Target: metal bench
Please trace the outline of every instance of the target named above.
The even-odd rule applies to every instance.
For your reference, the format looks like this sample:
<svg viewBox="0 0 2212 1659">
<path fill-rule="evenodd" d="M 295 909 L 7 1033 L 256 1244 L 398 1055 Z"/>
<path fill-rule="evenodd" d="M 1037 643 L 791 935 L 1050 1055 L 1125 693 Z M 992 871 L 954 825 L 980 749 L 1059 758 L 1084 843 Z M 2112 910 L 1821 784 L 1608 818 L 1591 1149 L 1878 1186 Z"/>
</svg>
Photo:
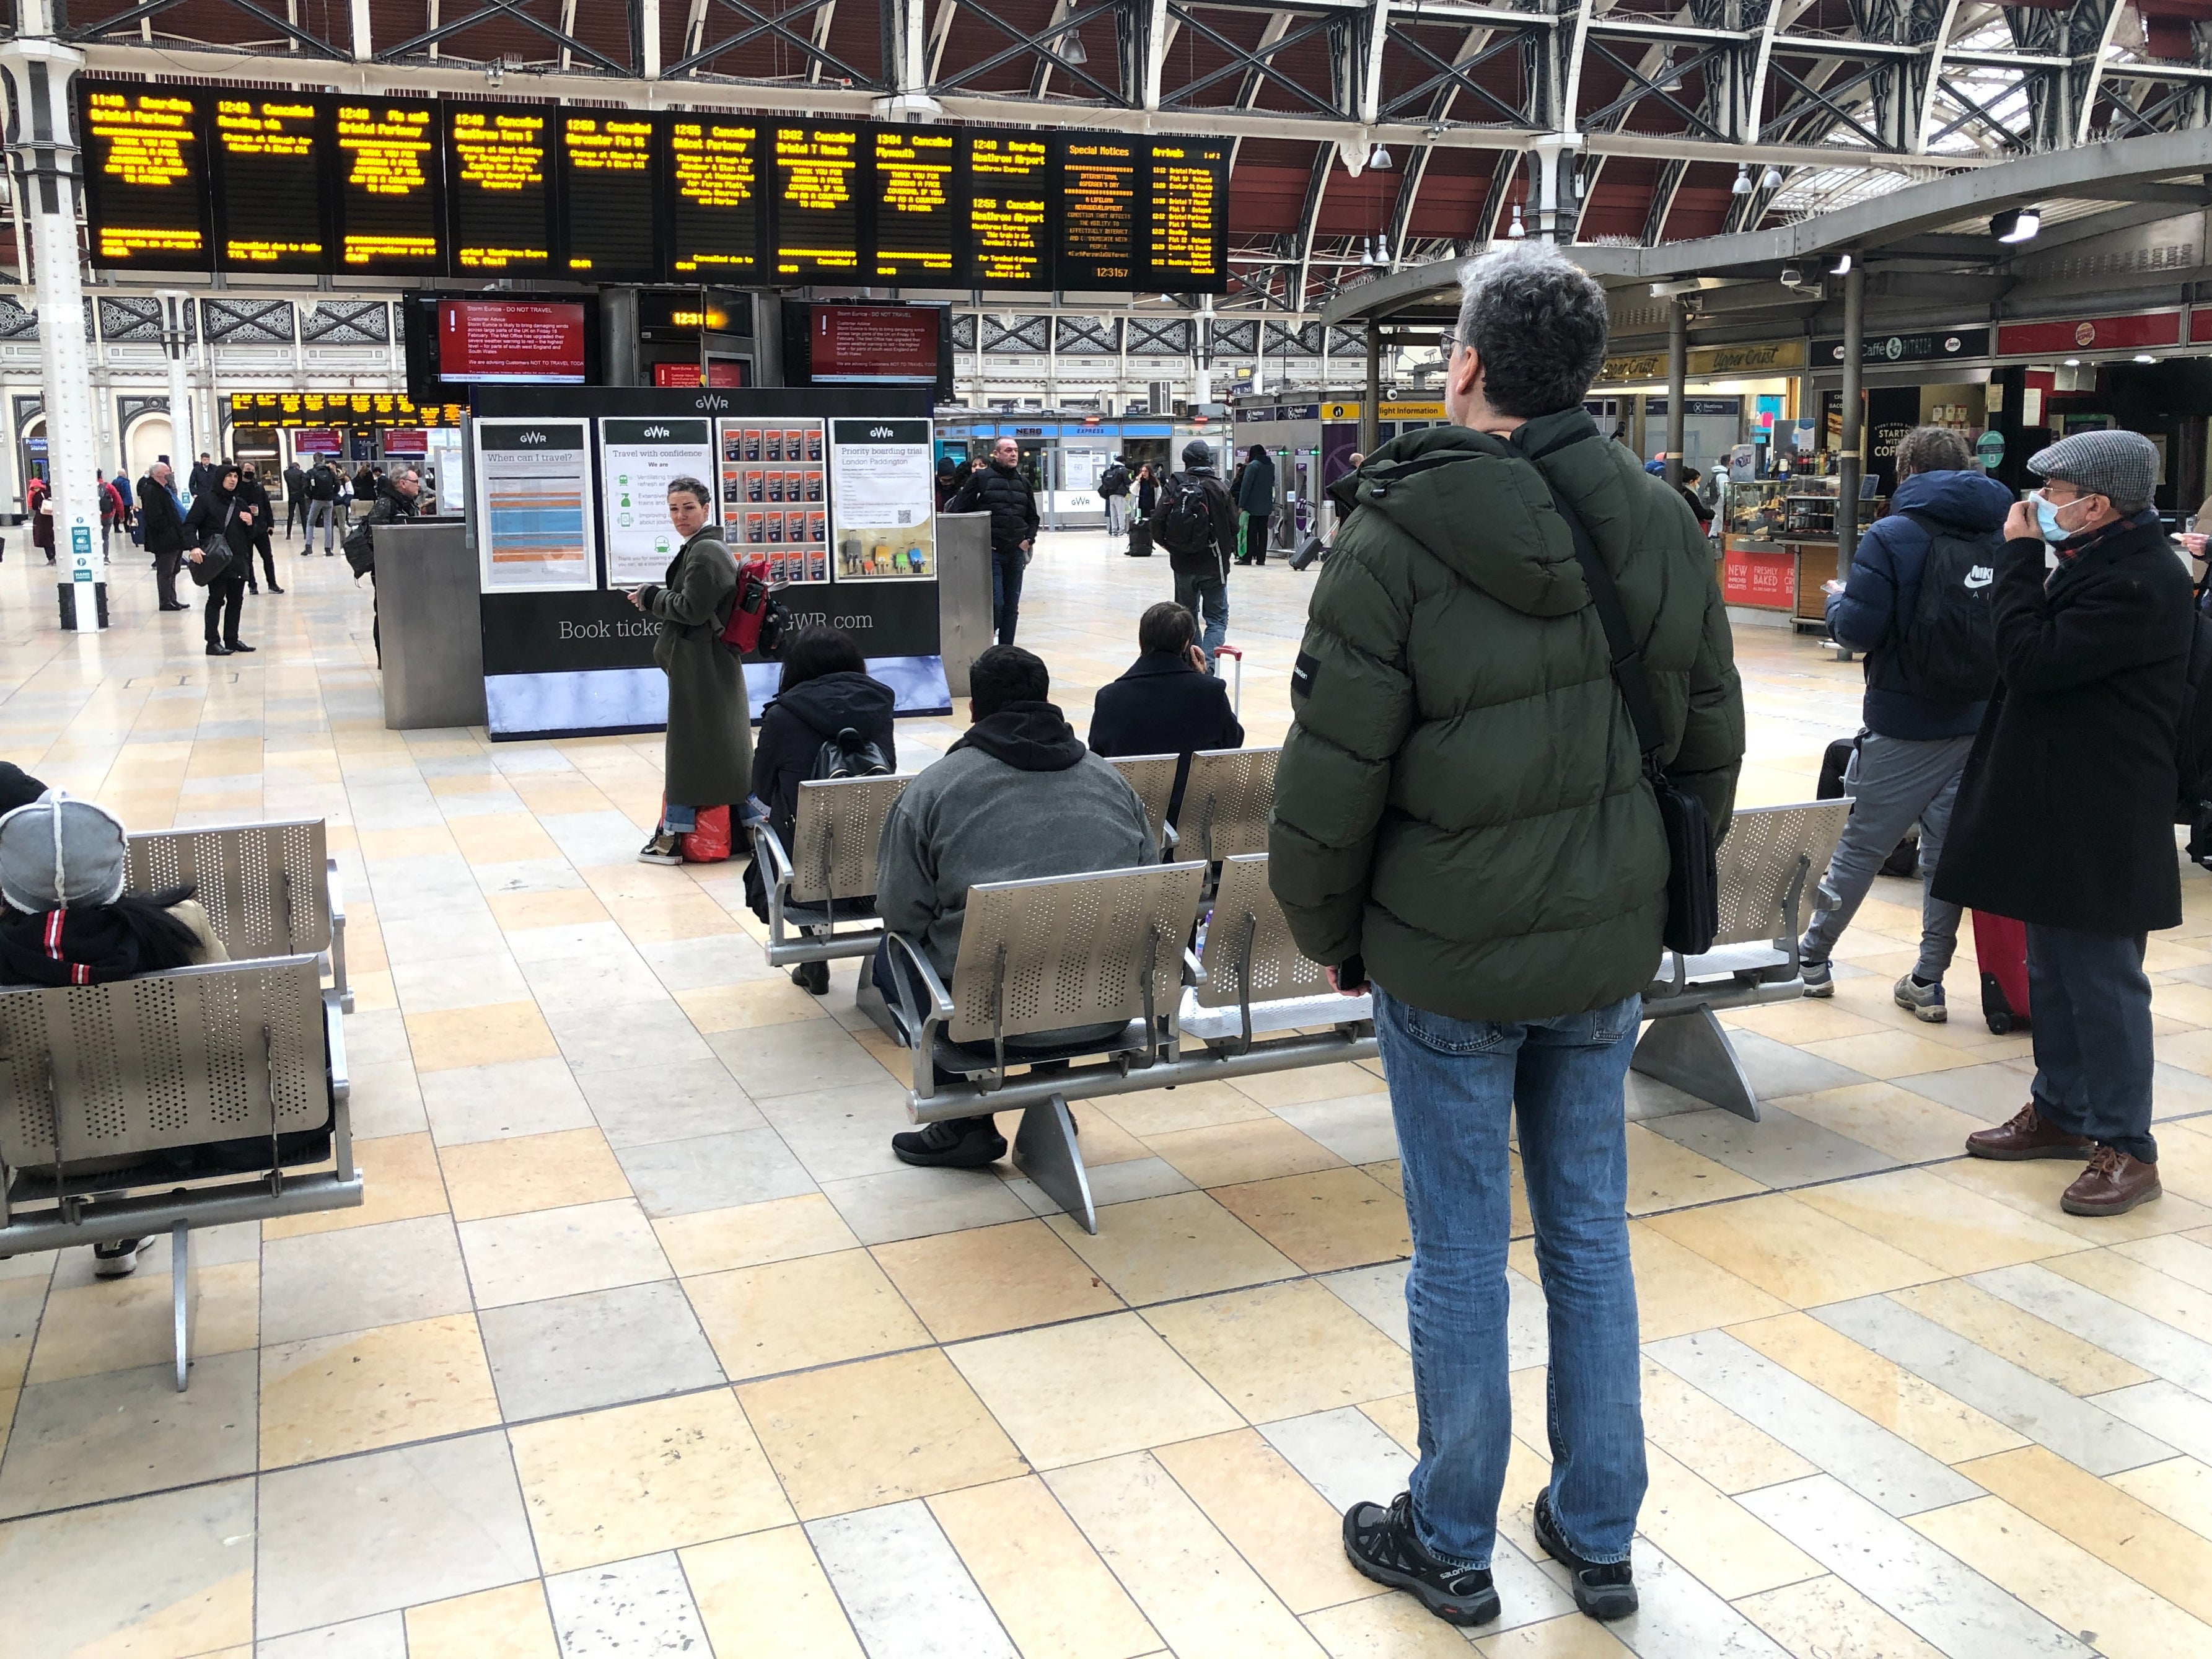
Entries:
<svg viewBox="0 0 2212 1659">
<path fill-rule="evenodd" d="M 340 1008 L 349 1014 L 355 1003 L 346 975 L 343 905 L 335 860 L 327 856 L 325 822 L 319 819 L 139 833 L 127 837 L 127 881 L 131 890 L 147 894 L 189 882 L 234 962 L 306 953 L 325 956 Z"/>
<path fill-rule="evenodd" d="M 1685 960 L 1668 953 L 1662 958 L 1661 975 L 1644 993 L 1644 1016 L 1651 1023 L 1634 1049 L 1632 1068 L 1755 1122 L 1761 1116 L 1756 1094 L 1715 1011 L 1794 1000 L 1804 993 L 1798 957 L 1804 902 L 1826 871 L 1850 809 L 1849 800 L 1836 800 L 1738 811 L 1718 850 L 1719 927 L 1712 951 Z"/>
<path fill-rule="evenodd" d="M 891 1030 L 914 1054 L 908 1115 L 916 1124 L 1018 1109 L 1024 1114 L 1013 1146 L 1015 1165 L 1090 1232 L 1097 1220 L 1067 1102 L 1372 1057 L 1376 1051 L 1371 1028 L 1348 1024 L 1267 1042 L 1184 1048 L 1178 1024 L 1182 989 L 1202 971 L 1187 951 L 1207 867 L 1197 861 L 971 887 L 950 989 L 914 941 L 887 934 L 898 973 Z M 1013 1038 L 1104 1026 L 1106 1036 L 1063 1045 L 1024 1048 Z"/>
<path fill-rule="evenodd" d="M 799 786 L 790 849 L 765 823 L 753 830 L 753 839 L 768 899 L 769 937 L 763 951 L 773 967 L 872 954 L 881 937 L 881 925 L 872 908 L 878 878 L 878 852 L 883 825 L 893 805 L 912 780 L 910 775 L 804 781 Z"/>
<path fill-rule="evenodd" d="M 1153 846 L 1164 844 L 1168 807 L 1173 797 L 1175 782 L 1181 762 L 1180 755 L 1165 755 L 1112 758 L 1110 763 L 1130 785 L 1144 807 Z"/>
<path fill-rule="evenodd" d="M 1193 757 L 1176 825 L 1178 849 L 1187 856 L 1215 864 L 1230 857 L 1266 852 L 1280 747 L 1198 751 Z"/>
<path fill-rule="evenodd" d="M 171 1238 L 176 1389 L 185 1389 L 198 1295 L 191 1229 L 361 1205 L 363 1182 L 351 1159 L 346 1066 L 337 992 L 322 988 L 317 957 L 294 954 L 191 968 L 101 985 L 0 990 L 0 1256 L 166 1234 Z"/>
<path fill-rule="evenodd" d="M 1218 1049 L 1241 1053 L 1251 1048 L 1255 1036 L 1324 1025 L 1347 1025 L 1373 1020 L 1371 993 L 1347 998 L 1329 987 L 1323 966 L 1301 954 L 1268 882 L 1268 858 L 1261 853 L 1224 860 L 1200 954 L 1199 982 L 1184 990 L 1178 1017 L 1178 1034 Z"/>
</svg>

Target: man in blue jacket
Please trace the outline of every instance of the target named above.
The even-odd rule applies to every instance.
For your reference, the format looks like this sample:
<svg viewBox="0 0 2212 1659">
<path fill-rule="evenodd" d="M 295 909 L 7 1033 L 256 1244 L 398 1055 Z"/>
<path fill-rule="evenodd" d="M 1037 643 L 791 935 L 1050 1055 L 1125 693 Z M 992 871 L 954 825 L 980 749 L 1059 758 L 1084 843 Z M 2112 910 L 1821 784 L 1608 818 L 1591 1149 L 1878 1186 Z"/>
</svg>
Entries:
<svg viewBox="0 0 2212 1659">
<path fill-rule="evenodd" d="M 1870 526 L 1854 553 L 1846 584 L 1831 584 L 1826 619 L 1835 641 L 1865 654 L 1864 737 L 1859 748 L 1855 806 L 1815 898 L 1816 910 L 1800 951 L 1807 995 L 1833 995 L 1830 953 L 1863 900 L 1881 864 L 1916 820 L 1920 823 L 1922 867 L 1931 875 L 1940 858 L 1963 770 L 1995 683 L 1995 658 L 1986 603 L 1968 606 L 1979 633 L 1949 660 L 1930 663 L 1927 651 L 1907 648 L 1907 635 L 1921 620 L 1922 580 L 1940 537 L 1957 565 L 1959 543 L 1983 550 L 1954 574 L 1976 599 L 1988 586 L 2012 494 L 1975 467 L 1963 436 L 1947 428 L 1922 426 L 1900 441 L 1896 457 L 1899 479 L 1887 514 Z M 1923 935 L 1917 963 L 1893 987 L 1894 1001 L 1926 1022 L 1947 1018 L 1942 979 L 1954 952 L 1960 907 L 1923 893 Z"/>
</svg>

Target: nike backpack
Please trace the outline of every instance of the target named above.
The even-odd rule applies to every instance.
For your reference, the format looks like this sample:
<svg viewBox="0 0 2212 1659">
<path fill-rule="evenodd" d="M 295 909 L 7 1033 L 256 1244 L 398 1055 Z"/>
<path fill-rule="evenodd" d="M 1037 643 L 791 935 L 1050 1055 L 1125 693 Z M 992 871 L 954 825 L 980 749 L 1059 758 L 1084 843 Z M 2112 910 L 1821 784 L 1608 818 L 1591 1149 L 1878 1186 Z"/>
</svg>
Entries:
<svg viewBox="0 0 2212 1659">
<path fill-rule="evenodd" d="M 1996 550 L 1987 540 L 1959 535 L 1949 526 L 1924 514 L 1905 514 L 1930 535 L 1913 613 L 1894 649 L 1894 661 L 1908 693 L 1936 702 L 1964 703 L 1984 701 L 1993 694 L 1997 677 L 1991 592 Z"/>
</svg>

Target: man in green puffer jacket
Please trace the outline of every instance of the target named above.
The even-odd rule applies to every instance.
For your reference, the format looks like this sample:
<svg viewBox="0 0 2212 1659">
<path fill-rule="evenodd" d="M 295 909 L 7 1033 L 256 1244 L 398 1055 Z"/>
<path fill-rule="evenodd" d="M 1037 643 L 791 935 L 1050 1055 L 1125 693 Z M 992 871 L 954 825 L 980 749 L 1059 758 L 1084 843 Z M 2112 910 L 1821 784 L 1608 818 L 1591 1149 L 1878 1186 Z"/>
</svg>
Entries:
<svg viewBox="0 0 2212 1659">
<path fill-rule="evenodd" d="M 1579 517 L 1614 580 L 1662 718 L 1666 770 L 1726 829 L 1743 746 L 1741 694 L 1709 547 L 1683 498 L 1599 434 L 1580 404 L 1604 357 L 1607 313 L 1602 289 L 1553 247 L 1533 241 L 1471 261 L 1447 368 L 1448 425 L 1403 436 L 1367 459 L 1351 492 L 1356 504 L 1318 580 L 1292 682 L 1293 726 L 1280 761 L 1270 841 L 1272 883 L 1300 946 L 1348 991 L 1369 982 L 1398 1137 L 1414 1253 L 1407 1287 L 1424 1449 L 1407 1495 L 1346 1512 L 1344 1544 L 1355 1565 L 1457 1624 L 1483 1624 L 1500 1612 L 1488 1572 L 1510 1437 L 1504 1272 L 1510 1217 L 1507 1137 L 1516 1120 L 1549 1312 L 1553 1467 L 1534 1524 L 1587 1614 L 1612 1620 L 1636 1608 L 1629 1548 L 1644 1487 L 1635 1303 L 1626 1235 L 1623 1087 L 1645 988 L 1660 963 L 1668 855 L 1662 821 L 1559 501 Z"/>
</svg>

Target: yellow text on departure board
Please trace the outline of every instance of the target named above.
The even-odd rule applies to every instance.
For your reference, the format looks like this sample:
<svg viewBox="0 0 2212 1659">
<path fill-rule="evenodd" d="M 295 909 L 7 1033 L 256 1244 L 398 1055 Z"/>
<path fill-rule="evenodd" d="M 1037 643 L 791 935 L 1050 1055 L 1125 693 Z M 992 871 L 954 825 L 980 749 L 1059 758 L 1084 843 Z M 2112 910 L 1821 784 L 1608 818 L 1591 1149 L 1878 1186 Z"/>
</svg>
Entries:
<svg viewBox="0 0 2212 1659">
<path fill-rule="evenodd" d="M 1063 243 L 1069 256 L 1090 263 L 1096 278 L 1128 279 L 1134 221 L 1135 173 L 1133 148 L 1118 143 L 1071 143 L 1067 146 L 1063 207 Z"/>
<path fill-rule="evenodd" d="M 816 212 L 835 211 L 851 204 L 852 173 L 857 164 L 857 133 L 852 130 L 807 131 L 799 128 L 781 128 L 776 133 L 776 161 L 784 174 L 781 198 L 785 206 Z"/>
<path fill-rule="evenodd" d="M 198 138 L 192 128 L 192 106 L 189 100 L 149 96 L 133 100 L 115 94 L 92 93 L 88 100 L 88 124 L 92 136 L 106 147 L 100 167 L 104 175 L 128 185 L 155 187 L 183 186 L 190 185 L 192 154 Z"/>
<path fill-rule="evenodd" d="M 1222 250 L 1218 228 L 1219 207 L 1218 168 L 1224 153 L 1211 147 L 1155 145 L 1152 149 L 1152 185 L 1149 212 L 1151 262 L 1154 266 L 1208 278 L 1220 275 Z"/>
<path fill-rule="evenodd" d="M 368 106 L 341 104 L 337 111 L 337 137 L 340 149 L 351 155 L 347 183 L 374 195 L 407 196 L 428 187 L 423 161 L 432 149 L 430 107 L 386 107 L 380 116 Z"/>
<path fill-rule="evenodd" d="M 753 200 L 757 191 L 755 142 L 757 130 L 749 126 L 678 122 L 672 128 L 672 144 L 678 195 L 703 208 L 734 208 Z"/>
<path fill-rule="evenodd" d="M 570 167 L 580 171 L 643 174 L 649 169 L 651 124 L 574 117 L 565 122 L 564 136 Z"/>
<path fill-rule="evenodd" d="M 460 165 L 459 182 L 489 191 L 516 192 L 544 183 L 544 118 L 536 115 L 501 113 L 494 117 L 473 112 L 459 112 L 453 117 L 453 143 Z"/>
<path fill-rule="evenodd" d="M 1042 272 L 1047 206 L 1042 198 L 1020 198 L 976 196 L 972 201 L 969 218 L 979 278 L 985 283 L 1026 283 Z"/>
<path fill-rule="evenodd" d="M 312 104 L 263 103 L 225 99 L 216 104 L 216 136 L 223 150 L 230 155 L 301 160 L 313 155 L 315 110 Z"/>
<path fill-rule="evenodd" d="M 952 267 L 951 181 L 955 136 L 912 128 L 878 130 L 873 136 L 878 210 L 877 274 L 896 277 L 908 270 L 949 274 Z"/>
</svg>

